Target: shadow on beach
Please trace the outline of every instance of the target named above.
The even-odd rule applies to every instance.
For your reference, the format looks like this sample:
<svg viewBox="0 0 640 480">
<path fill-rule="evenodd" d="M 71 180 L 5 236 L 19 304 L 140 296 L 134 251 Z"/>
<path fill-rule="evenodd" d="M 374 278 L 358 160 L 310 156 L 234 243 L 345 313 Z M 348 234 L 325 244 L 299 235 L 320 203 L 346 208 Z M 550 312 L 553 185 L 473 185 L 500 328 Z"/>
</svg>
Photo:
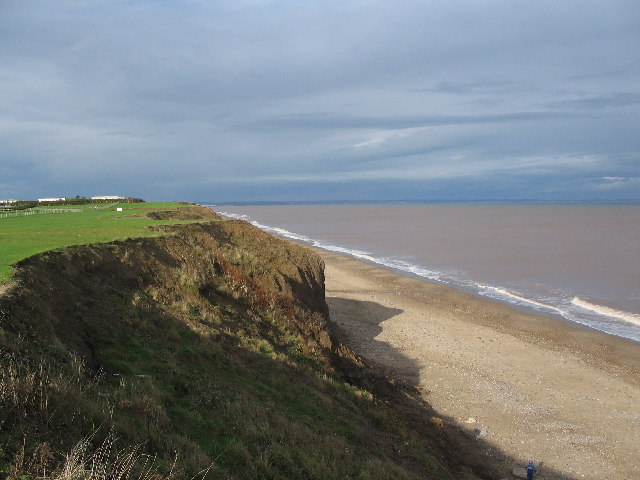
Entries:
<svg viewBox="0 0 640 480">
<path fill-rule="evenodd" d="M 482 431 L 465 428 L 453 418 L 435 410 L 423 398 L 418 388 L 420 381 L 420 369 L 418 364 L 392 345 L 378 339 L 383 330 L 383 323 L 403 313 L 402 309 L 388 307 L 373 301 L 357 300 L 334 296 L 327 296 L 326 300 L 329 307 L 330 317 L 339 341 L 345 344 L 375 368 L 398 383 L 401 387 L 414 401 L 414 406 L 418 405 L 420 417 L 430 419 L 442 419 L 447 436 L 457 445 L 464 456 L 464 462 L 474 465 L 474 474 L 487 479 L 527 478 L 514 476 L 514 469 L 524 467 L 523 462 L 508 455 L 483 438 Z M 576 477 L 566 475 L 544 466 L 534 478 L 550 480 L 577 480 Z M 486 465 L 495 472 L 483 474 L 482 465 Z"/>
<path fill-rule="evenodd" d="M 396 376 L 400 374 L 403 380 L 411 385 L 419 385 L 419 369 L 416 364 L 387 342 L 376 340 L 383 330 L 382 323 L 402 313 L 403 309 L 386 307 L 376 302 L 356 300 L 336 297 L 328 297 L 327 302 L 330 312 L 330 318 L 337 327 L 341 342 L 350 347 L 359 354 L 364 356 L 371 363 L 384 370 L 385 373 Z M 395 365 L 392 370 L 389 365 Z"/>
</svg>

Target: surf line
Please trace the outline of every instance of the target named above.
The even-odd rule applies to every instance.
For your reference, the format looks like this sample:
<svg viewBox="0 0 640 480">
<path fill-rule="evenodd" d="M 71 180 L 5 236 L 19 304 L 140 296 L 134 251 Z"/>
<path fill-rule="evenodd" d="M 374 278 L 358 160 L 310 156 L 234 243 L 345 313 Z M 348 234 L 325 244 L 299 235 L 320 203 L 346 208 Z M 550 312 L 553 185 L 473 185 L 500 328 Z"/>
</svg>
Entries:
<svg viewBox="0 0 640 480">
<path fill-rule="evenodd" d="M 489 290 L 494 292 L 502 296 L 517 300 L 519 302 L 525 303 L 549 310 L 554 311 L 562 315 L 566 313 L 564 310 L 558 307 L 533 300 L 522 296 L 508 290 L 502 288 L 489 286 L 481 284 L 477 284 L 477 287 L 483 290 Z M 479 293 L 483 294 L 482 292 Z"/>
<path fill-rule="evenodd" d="M 591 303 L 578 297 L 574 297 L 571 301 L 572 304 L 580 308 L 593 312 L 597 314 L 619 319 L 633 324 L 640 325 L 640 315 L 618 310 L 608 307 Z"/>
</svg>

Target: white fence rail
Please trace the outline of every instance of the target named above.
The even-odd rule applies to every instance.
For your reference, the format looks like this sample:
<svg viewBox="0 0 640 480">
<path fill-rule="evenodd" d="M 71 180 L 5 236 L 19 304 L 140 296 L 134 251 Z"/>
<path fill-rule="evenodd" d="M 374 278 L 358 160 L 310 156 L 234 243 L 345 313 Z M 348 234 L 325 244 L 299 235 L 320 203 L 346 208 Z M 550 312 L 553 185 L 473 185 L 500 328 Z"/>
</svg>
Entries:
<svg viewBox="0 0 640 480">
<path fill-rule="evenodd" d="M 58 208 L 54 209 L 46 209 L 26 210 L 22 210 L 10 212 L 0 212 L 0 218 L 5 218 L 21 216 L 35 215 L 39 214 L 60 213 L 79 213 L 83 211 L 82 209 L 63 209 Z"/>
</svg>

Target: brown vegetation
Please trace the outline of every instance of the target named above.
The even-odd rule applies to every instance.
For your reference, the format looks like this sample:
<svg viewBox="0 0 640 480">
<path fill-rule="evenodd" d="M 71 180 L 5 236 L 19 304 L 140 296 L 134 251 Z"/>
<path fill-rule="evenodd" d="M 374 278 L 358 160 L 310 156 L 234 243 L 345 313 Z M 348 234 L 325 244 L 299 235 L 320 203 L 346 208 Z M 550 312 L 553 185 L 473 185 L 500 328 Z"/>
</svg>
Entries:
<svg viewBox="0 0 640 480">
<path fill-rule="evenodd" d="M 442 430 L 428 420 L 433 415 L 411 394 L 376 373 L 344 346 L 337 343 L 331 331 L 324 295 L 323 263 L 316 254 L 277 239 L 241 221 L 216 221 L 168 228 L 169 236 L 74 247 L 35 256 L 18 263 L 13 287 L 0 298 L 0 467 L 14 478 L 103 478 L 95 472 L 108 472 L 108 478 L 192 478 L 199 475 L 216 478 L 460 478 L 467 469 Z"/>
</svg>

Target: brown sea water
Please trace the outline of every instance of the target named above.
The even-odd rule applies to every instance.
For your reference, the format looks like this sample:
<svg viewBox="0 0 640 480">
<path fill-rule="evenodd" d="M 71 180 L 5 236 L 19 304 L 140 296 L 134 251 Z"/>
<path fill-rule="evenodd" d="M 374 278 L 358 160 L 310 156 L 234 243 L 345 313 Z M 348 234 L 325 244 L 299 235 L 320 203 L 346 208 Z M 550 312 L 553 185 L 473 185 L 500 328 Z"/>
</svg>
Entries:
<svg viewBox="0 0 640 480">
<path fill-rule="evenodd" d="M 216 211 L 248 220 L 269 231 L 324 248 L 365 259 L 406 273 L 445 283 L 525 309 L 553 315 L 613 334 L 640 341 L 640 205 L 567 205 L 391 204 L 387 205 L 314 205 L 226 206 L 214 207 Z"/>
</svg>

